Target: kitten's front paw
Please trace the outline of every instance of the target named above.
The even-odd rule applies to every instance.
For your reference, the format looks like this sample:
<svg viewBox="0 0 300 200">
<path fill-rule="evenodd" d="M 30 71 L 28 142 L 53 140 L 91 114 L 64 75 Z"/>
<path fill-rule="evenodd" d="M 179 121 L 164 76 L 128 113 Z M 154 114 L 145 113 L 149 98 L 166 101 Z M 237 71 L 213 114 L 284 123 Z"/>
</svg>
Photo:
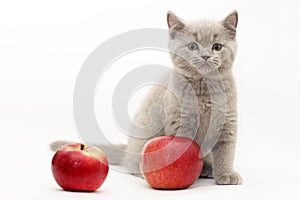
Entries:
<svg viewBox="0 0 300 200">
<path fill-rule="evenodd" d="M 216 176 L 215 177 L 216 184 L 221 185 L 238 185 L 242 184 L 242 179 L 240 175 L 236 172 L 233 172 L 229 174 L 224 174 Z"/>
</svg>

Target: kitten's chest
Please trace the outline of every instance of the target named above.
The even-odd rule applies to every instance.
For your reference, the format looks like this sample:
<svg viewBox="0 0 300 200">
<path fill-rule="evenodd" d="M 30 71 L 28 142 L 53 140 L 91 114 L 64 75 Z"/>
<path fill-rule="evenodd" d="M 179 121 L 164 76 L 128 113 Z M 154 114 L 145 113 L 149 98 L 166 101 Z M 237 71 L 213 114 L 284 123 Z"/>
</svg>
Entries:
<svg viewBox="0 0 300 200">
<path fill-rule="evenodd" d="M 209 115 L 212 107 L 212 103 L 210 97 L 206 96 L 202 97 L 204 96 L 199 96 L 198 99 L 198 108 L 201 115 L 205 115 L 203 114 Z"/>
<path fill-rule="evenodd" d="M 199 81 L 198 83 L 194 85 L 194 89 L 196 93 L 198 101 L 198 108 L 200 112 L 200 114 L 209 114 L 209 112 L 211 109 L 212 103 L 211 99 L 211 95 L 206 83 L 203 81 Z"/>
<path fill-rule="evenodd" d="M 209 114 L 209 111 L 214 110 L 221 110 L 223 111 L 226 107 L 227 99 L 227 95 L 222 80 L 208 81 L 204 79 L 203 79 L 193 86 L 197 96 L 198 101 L 198 105 L 200 113 L 201 114 Z"/>
</svg>

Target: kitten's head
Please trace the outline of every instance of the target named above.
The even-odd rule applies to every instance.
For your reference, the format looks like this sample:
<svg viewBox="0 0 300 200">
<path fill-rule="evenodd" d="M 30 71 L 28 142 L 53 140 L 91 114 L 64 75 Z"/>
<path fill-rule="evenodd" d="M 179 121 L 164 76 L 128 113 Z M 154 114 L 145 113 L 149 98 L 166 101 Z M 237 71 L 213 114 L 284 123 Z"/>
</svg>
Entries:
<svg viewBox="0 0 300 200">
<path fill-rule="evenodd" d="M 235 11 L 229 15 L 222 21 L 210 21 L 206 20 L 188 21 L 184 21 L 171 12 L 168 12 L 167 18 L 169 29 L 169 47 L 171 54 L 171 58 L 177 70 L 186 76 L 193 77 L 202 76 L 208 74 L 213 71 L 217 70 L 221 72 L 231 68 L 236 52 L 237 45 L 235 40 L 236 34 L 236 30 L 238 19 L 238 13 Z"/>
</svg>

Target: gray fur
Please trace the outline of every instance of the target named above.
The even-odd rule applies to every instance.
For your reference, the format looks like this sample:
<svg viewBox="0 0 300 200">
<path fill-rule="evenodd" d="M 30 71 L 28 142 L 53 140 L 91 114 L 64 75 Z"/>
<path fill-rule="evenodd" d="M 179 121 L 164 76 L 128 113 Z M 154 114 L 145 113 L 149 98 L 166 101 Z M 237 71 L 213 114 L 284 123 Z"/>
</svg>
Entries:
<svg viewBox="0 0 300 200">
<path fill-rule="evenodd" d="M 196 21 L 184 21 L 169 11 L 167 16 L 170 36 L 169 47 L 171 51 L 170 55 L 175 71 L 183 76 L 192 88 L 192 90 L 188 89 L 186 83 L 179 78 L 175 78 L 171 75 L 166 78 L 170 86 L 180 91 L 180 95 L 176 96 L 166 88 L 161 86 L 155 86 L 148 95 L 138 112 L 134 120 L 136 124 L 142 127 L 150 124 L 151 119 L 161 120 L 163 121 L 166 116 L 164 128 L 146 139 L 141 139 L 131 136 L 125 150 L 132 154 L 118 155 L 114 155 L 112 151 L 106 150 L 112 153 L 107 157 L 115 164 L 119 164 L 126 167 L 129 172 L 137 176 L 141 176 L 139 165 L 140 154 L 145 143 L 152 138 L 165 135 L 173 135 L 189 137 L 195 140 L 200 146 L 205 155 L 204 162 L 204 167 L 201 176 L 209 178 L 214 177 L 216 184 L 226 185 L 231 184 L 241 184 L 242 180 L 240 176 L 233 168 L 233 164 L 237 132 L 237 95 L 232 70 L 233 61 L 236 55 L 237 44 L 235 39 L 236 35 L 236 28 L 238 20 L 236 10 L 221 21 L 198 20 Z M 164 117 L 160 112 L 151 112 L 151 118 L 148 112 L 152 106 L 157 104 L 162 105 L 165 111 Z M 198 51 L 190 51 L 187 47 L 188 44 L 193 42 L 199 45 Z M 193 92 L 197 95 L 198 107 L 191 107 L 196 102 L 192 102 L 191 96 Z M 212 50 L 212 44 L 219 43 L 223 45 L 222 49 L 219 51 Z M 195 136 L 191 133 L 197 127 Z M 58 146 L 52 144 L 53 150 Z M 182 102 L 185 107 L 181 108 Z M 200 113 L 200 119 L 197 114 Z"/>
<path fill-rule="evenodd" d="M 170 38 L 169 47 L 172 52 L 176 52 L 170 54 L 174 67 L 175 71 L 181 74 L 186 78 L 193 88 L 197 95 L 199 104 L 198 107 L 201 118 L 195 140 L 202 148 L 204 139 L 207 136 L 208 140 L 207 143 L 214 141 L 215 135 L 207 135 L 209 126 L 213 126 L 213 130 L 220 131 L 220 135 L 217 140 L 212 149 L 201 149 L 207 151 L 207 155 L 204 159 L 204 169 L 201 176 L 210 178 L 213 176 L 217 184 L 227 185 L 228 184 L 241 184 L 242 180 L 238 173 L 233 170 L 233 163 L 237 131 L 237 108 L 236 90 L 234 80 L 232 73 L 232 66 L 236 53 L 237 45 L 235 40 L 237 21 L 237 12 L 235 11 L 222 21 L 215 21 L 201 20 L 185 22 L 172 13 L 168 12 L 168 24 L 170 31 Z M 182 110 L 179 105 L 178 101 L 185 102 L 190 101 L 189 91 L 182 91 L 183 95 L 179 99 L 165 88 L 161 86 L 155 86 L 140 109 L 138 114 L 135 119 L 135 123 L 141 126 L 145 126 L 150 123 L 149 112 L 152 105 L 159 104 L 163 106 L 165 110 L 166 121 L 164 129 L 157 133 L 153 137 L 165 135 L 176 135 L 180 134 L 187 137 L 192 137 L 190 134 L 195 126 L 195 120 L 198 120 L 195 114 L 195 108 L 191 108 L 187 107 Z M 127 155 L 122 164 L 128 167 L 128 171 L 139 174 L 139 156 Z M 127 152 L 140 153 L 144 145 L 150 138 L 146 140 L 142 140 L 134 138 L 130 138 L 127 147 Z M 191 42 L 195 42 L 201 46 L 201 50 L 193 52 L 187 50 L 186 45 Z M 216 52 L 211 50 L 213 43 L 219 43 L 223 45 L 223 50 Z M 170 83 L 184 90 L 185 86 L 180 84 L 180 81 L 172 82 L 172 78 L 170 78 Z M 225 116 L 224 124 L 217 122 L 221 115 Z M 204 66 L 205 61 L 201 56 L 211 56 Z M 212 115 L 212 103 L 216 109 L 214 117 Z M 151 118 L 161 118 L 161 116 L 157 116 L 152 112 Z M 189 124 L 189 127 L 181 127 L 182 124 Z M 219 86 L 222 85 L 225 92 L 225 95 Z M 185 120 L 180 122 L 181 115 L 185 116 L 181 120 Z M 212 99 L 218 100 L 212 102 Z"/>
<path fill-rule="evenodd" d="M 68 144 L 73 142 L 67 141 L 55 141 L 49 144 L 51 145 L 49 146 L 52 151 L 56 151 L 61 147 L 67 144 Z"/>
</svg>

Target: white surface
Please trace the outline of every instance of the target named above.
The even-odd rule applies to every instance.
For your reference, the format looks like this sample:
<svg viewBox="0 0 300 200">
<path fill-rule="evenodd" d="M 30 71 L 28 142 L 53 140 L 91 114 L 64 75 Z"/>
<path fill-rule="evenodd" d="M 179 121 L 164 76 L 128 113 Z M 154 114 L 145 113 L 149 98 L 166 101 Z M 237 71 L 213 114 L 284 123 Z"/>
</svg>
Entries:
<svg viewBox="0 0 300 200">
<path fill-rule="evenodd" d="M 299 1 L 268 0 L 238 1 L 211 0 L 157 1 L 95 1 L 61 1 L 55 0 L 47 2 L 31 0 L 27 1 L 0 1 L 0 127 L 1 139 L 0 192 L 1 198 L 12 199 L 161 199 L 169 198 L 178 199 L 198 198 L 203 199 L 299 199 L 300 174 L 299 169 L 299 135 L 300 99 L 299 36 Z M 166 28 L 166 12 L 170 9 L 184 19 L 201 17 L 221 19 L 235 8 L 239 13 L 238 37 L 239 47 L 235 68 L 239 97 L 239 134 L 235 168 L 242 174 L 244 181 L 243 186 L 215 186 L 211 180 L 202 180 L 187 190 L 173 191 L 160 191 L 150 189 L 143 180 L 123 174 L 111 170 L 106 181 L 97 193 L 81 193 L 65 192 L 59 189 L 51 175 L 50 164 L 53 153 L 48 150 L 48 143 L 57 139 L 78 140 L 72 114 L 72 93 L 77 74 L 83 62 L 90 52 L 107 39 L 122 32 L 138 28 L 153 27 Z M 115 130 L 112 123 L 111 132 Z"/>
</svg>

